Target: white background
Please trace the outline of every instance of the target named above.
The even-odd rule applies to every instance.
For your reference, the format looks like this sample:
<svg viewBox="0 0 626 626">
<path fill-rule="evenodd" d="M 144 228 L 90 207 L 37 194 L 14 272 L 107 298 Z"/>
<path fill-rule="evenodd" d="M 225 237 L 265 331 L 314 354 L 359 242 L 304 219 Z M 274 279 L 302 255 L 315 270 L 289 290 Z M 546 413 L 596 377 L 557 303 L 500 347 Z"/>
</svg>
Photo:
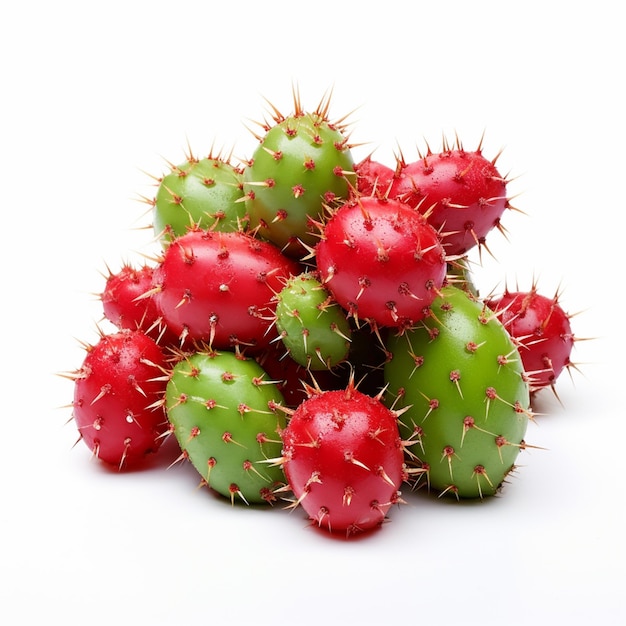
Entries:
<svg viewBox="0 0 626 626">
<path fill-rule="evenodd" d="M 0 621 L 7 624 L 178 624 L 538 624 L 616 624 L 625 622 L 624 399 L 623 263 L 624 161 L 624 47 L 617 2 L 325 2 L 65 2 L 15 2 L 2 9 L 0 48 L 1 269 L 2 371 L 0 462 Z M 375 157 L 390 164 L 399 148 L 410 159 L 428 142 L 434 150 L 457 132 L 469 149 L 485 134 L 486 157 L 504 149 L 498 163 L 522 213 L 506 212 L 509 241 L 496 233 L 488 240 L 495 259 L 486 254 L 475 275 L 482 293 L 516 282 L 528 288 L 534 279 L 549 296 L 559 289 L 578 338 L 573 357 L 581 368 L 557 383 L 561 403 L 548 391 L 539 396 L 527 440 L 546 449 L 522 452 L 519 471 L 500 498 L 464 505 L 406 492 L 407 505 L 391 511 L 390 522 L 375 534 L 353 541 L 334 539 L 307 526 L 302 512 L 237 508 L 201 489 L 189 465 L 166 469 L 176 452 L 170 447 L 144 471 L 124 475 L 104 470 L 77 439 L 69 407 L 73 384 L 55 374 L 77 368 L 85 355 L 79 341 L 95 341 L 101 313 L 97 297 L 106 267 L 154 253 L 146 205 L 137 200 L 155 194 L 154 179 L 183 158 L 188 144 L 196 154 L 208 153 L 213 145 L 247 158 L 256 142 L 245 126 L 266 116 L 265 96 L 288 114 L 293 83 L 298 83 L 305 108 L 314 107 L 329 88 L 334 88 L 330 117 L 352 112 L 356 158 L 375 150 Z"/>
</svg>

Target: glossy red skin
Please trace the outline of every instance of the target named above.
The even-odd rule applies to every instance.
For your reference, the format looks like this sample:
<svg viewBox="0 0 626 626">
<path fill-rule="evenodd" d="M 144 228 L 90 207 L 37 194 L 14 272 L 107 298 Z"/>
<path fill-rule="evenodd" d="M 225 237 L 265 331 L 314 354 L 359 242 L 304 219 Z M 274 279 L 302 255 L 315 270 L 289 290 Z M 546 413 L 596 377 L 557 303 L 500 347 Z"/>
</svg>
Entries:
<svg viewBox="0 0 626 626">
<path fill-rule="evenodd" d="M 399 489 L 405 477 L 403 448 L 399 433 L 396 415 L 374 398 L 349 387 L 341 390 L 327 391 L 312 396 L 300 404 L 290 418 L 286 428 L 282 433 L 283 443 L 284 471 L 291 489 L 305 511 L 320 527 L 330 531 L 352 534 L 374 528 L 382 523 L 391 505 L 398 502 Z"/>
<path fill-rule="evenodd" d="M 389 188 L 395 173 L 394 170 L 368 156 L 353 167 L 357 176 L 357 191 L 364 196 L 384 196 Z"/>
<path fill-rule="evenodd" d="M 288 258 L 274 245 L 240 232 L 210 232 L 195 229 L 176 239 L 167 249 L 161 262 L 154 272 L 153 284 L 156 288 L 155 299 L 168 330 L 189 341 L 198 341 L 206 343 L 217 349 L 231 349 L 236 345 L 259 349 L 267 346 L 276 335 L 272 325 L 274 307 L 273 297 L 282 287 L 286 278 L 299 273 L 300 267 L 295 261 Z"/>
<path fill-rule="evenodd" d="M 524 369 L 530 379 L 530 388 L 534 391 L 554 384 L 564 368 L 570 364 L 570 357 L 574 342 L 570 321 L 568 316 L 554 297 L 550 298 L 540 294 L 534 289 L 528 292 L 507 292 L 499 298 L 490 299 L 487 303 L 490 309 L 499 313 L 500 319 L 509 333 L 520 345 L 520 353 Z"/>
<path fill-rule="evenodd" d="M 403 200 L 425 214 L 429 212 L 428 220 L 441 234 L 446 233 L 444 244 L 448 255 L 463 254 L 485 240 L 487 234 L 498 225 L 502 214 L 508 205 L 505 181 L 493 163 L 485 158 L 479 151 L 448 150 L 437 154 L 431 154 L 417 161 L 403 164 L 394 178 L 389 193 L 389 197 Z"/>
<path fill-rule="evenodd" d="M 325 225 L 322 238 L 316 247 L 317 266 L 321 279 L 339 303 L 351 314 L 384 327 L 400 327 L 409 325 L 423 318 L 427 309 L 444 281 L 446 270 L 445 253 L 437 234 L 419 212 L 398 201 L 367 197 L 361 197 L 338 208 Z"/>
<path fill-rule="evenodd" d="M 136 465 L 148 455 L 157 451 L 168 428 L 166 416 L 162 407 L 151 406 L 160 400 L 165 390 L 165 382 L 157 379 L 163 376 L 167 363 L 163 352 L 156 342 L 140 330 L 125 330 L 103 336 L 95 346 L 90 347 L 81 367 L 76 373 L 73 404 L 73 417 L 82 439 L 95 456 L 105 463 L 123 469 Z"/>
<path fill-rule="evenodd" d="M 172 334 L 168 333 L 161 322 L 160 314 L 154 298 L 150 293 L 152 286 L 154 267 L 144 265 L 138 269 L 126 264 L 117 273 L 108 276 L 101 298 L 104 315 L 118 329 L 140 329 L 153 338 L 158 339 L 160 344 L 176 343 L 176 337 Z"/>
</svg>

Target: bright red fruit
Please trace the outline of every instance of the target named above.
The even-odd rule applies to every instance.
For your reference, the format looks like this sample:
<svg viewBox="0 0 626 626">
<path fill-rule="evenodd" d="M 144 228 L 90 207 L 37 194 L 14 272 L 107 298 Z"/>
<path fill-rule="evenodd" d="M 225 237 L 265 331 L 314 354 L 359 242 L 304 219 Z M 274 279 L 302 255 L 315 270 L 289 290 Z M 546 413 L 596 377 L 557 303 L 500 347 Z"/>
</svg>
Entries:
<svg viewBox="0 0 626 626">
<path fill-rule="evenodd" d="M 558 296 L 548 297 L 541 294 L 534 287 L 529 291 L 505 292 L 501 297 L 490 299 L 487 304 L 491 310 L 497 312 L 504 326 L 517 343 L 524 368 L 528 377 L 531 391 L 537 391 L 545 387 L 553 386 L 563 369 L 570 366 L 570 355 L 575 341 L 568 316 L 558 302 Z"/>
<path fill-rule="evenodd" d="M 400 437 L 396 414 L 381 403 L 379 399 L 360 392 L 350 383 L 346 389 L 316 392 L 302 402 L 291 416 L 283 433 L 283 468 L 290 487 L 296 498 L 311 519 L 324 529 L 352 534 L 374 528 L 381 524 L 391 506 L 399 501 L 399 489 L 405 477 L 404 450 Z"/>
<path fill-rule="evenodd" d="M 506 182 L 497 169 L 494 162 L 486 159 L 479 150 L 471 152 L 460 149 L 446 149 L 438 154 L 429 153 L 421 159 L 411 163 L 400 163 L 389 192 L 389 197 L 400 199 L 428 216 L 428 220 L 440 233 L 445 234 L 443 241 L 448 255 L 461 255 L 477 245 L 483 245 L 487 234 L 500 224 L 500 217 L 508 206 Z"/>
<path fill-rule="evenodd" d="M 443 247 L 437 233 L 419 212 L 400 201 L 369 197 L 360 197 L 340 206 L 324 225 L 321 239 L 316 248 L 316 261 L 321 280 L 339 303 L 351 315 L 385 327 L 406 327 L 423 318 L 426 311 L 442 285 L 446 274 L 446 260 Z"/>
<path fill-rule="evenodd" d="M 282 287 L 285 279 L 300 272 L 299 264 L 284 255 L 276 246 L 239 231 L 227 232 L 193 230 L 176 239 L 169 245 L 154 273 L 155 300 L 168 330 L 186 341 L 204 342 L 217 349 L 231 349 L 236 346 L 266 347 L 275 335 L 271 333 L 275 307 L 273 297 Z"/>
<path fill-rule="evenodd" d="M 96 345 L 87 347 L 87 353 L 81 367 L 73 374 L 74 384 L 73 416 L 81 438 L 98 459 L 122 469 L 132 466 L 143 460 L 148 454 L 158 451 L 169 425 L 164 410 L 159 402 L 165 391 L 163 376 L 167 363 L 162 350 L 154 340 L 141 331 L 124 330 L 113 334 L 101 336 Z"/>
</svg>

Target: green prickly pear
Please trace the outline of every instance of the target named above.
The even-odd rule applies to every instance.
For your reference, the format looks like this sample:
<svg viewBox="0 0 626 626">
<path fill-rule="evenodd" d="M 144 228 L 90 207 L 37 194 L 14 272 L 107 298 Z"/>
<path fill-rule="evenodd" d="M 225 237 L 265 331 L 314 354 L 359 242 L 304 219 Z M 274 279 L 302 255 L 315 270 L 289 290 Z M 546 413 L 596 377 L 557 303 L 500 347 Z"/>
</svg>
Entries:
<svg viewBox="0 0 626 626">
<path fill-rule="evenodd" d="M 182 235 L 192 228 L 200 228 L 228 232 L 241 229 L 247 224 L 246 211 L 243 195 L 242 171 L 228 160 L 218 155 L 211 154 L 205 158 L 198 158 L 190 154 L 184 163 L 172 166 L 170 172 L 160 179 L 158 189 L 153 202 L 153 230 L 165 247 L 174 238 Z"/>
<path fill-rule="evenodd" d="M 275 109 L 274 126 L 264 125 L 265 134 L 258 137 L 260 143 L 243 173 L 245 200 L 252 228 L 257 228 L 260 236 L 267 238 L 291 256 L 301 256 L 306 250 L 302 243 L 311 247 L 317 240 L 314 224 L 322 218 L 325 206 L 348 197 L 351 187 L 357 184 L 353 158 L 343 124 L 331 122 L 328 117 L 329 101 L 324 99 L 313 112 L 306 112 L 295 95 L 295 109 L 292 115 L 284 116 Z"/>
<path fill-rule="evenodd" d="M 282 290 L 277 294 L 276 315 L 276 325 L 283 343 L 291 357 L 299 364 L 313 370 L 331 369 L 346 359 L 350 348 L 351 329 L 344 310 L 339 306 L 330 293 L 313 274 L 306 272 L 289 279 Z"/>
<path fill-rule="evenodd" d="M 234 502 L 236 497 L 249 504 L 271 502 L 274 498 L 273 490 L 278 484 L 285 483 L 282 468 L 266 463 L 267 459 L 281 456 L 281 443 L 279 433 L 285 426 L 284 412 L 273 409 L 284 400 L 275 383 L 268 378 L 264 370 L 255 360 L 246 358 L 235 352 L 206 350 L 184 356 L 174 366 L 166 387 L 165 406 L 173 432 L 182 450 L 182 458 L 188 458 L 201 476 L 204 484 Z"/>
<path fill-rule="evenodd" d="M 411 448 L 420 478 L 426 477 L 429 486 L 437 492 L 455 495 L 459 498 L 482 498 L 496 493 L 506 477 L 514 468 L 518 454 L 525 446 L 524 437 L 531 413 L 528 384 L 518 350 L 497 317 L 471 293 L 446 285 L 430 307 L 430 313 L 419 326 L 388 338 L 387 345 L 390 355 L 384 371 L 388 392 L 385 400 L 401 413 L 400 428 L 404 438 L 415 442 Z"/>
</svg>

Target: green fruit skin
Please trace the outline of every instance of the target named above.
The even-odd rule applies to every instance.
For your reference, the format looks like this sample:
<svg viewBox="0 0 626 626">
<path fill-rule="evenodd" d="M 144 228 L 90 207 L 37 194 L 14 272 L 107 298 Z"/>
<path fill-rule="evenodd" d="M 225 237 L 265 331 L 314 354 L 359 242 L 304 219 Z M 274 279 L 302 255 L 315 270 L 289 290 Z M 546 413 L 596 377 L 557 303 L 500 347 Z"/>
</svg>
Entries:
<svg viewBox="0 0 626 626">
<path fill-rule="evenodd" d="M 258 227 L 259 235 L 265 237 L 289 253 L 302 250 L 296 243 L 298 239 L 311 246 L 315 244 L 317 238 L 312 231 L 310 220 L 320 221 L 325 205 L 348 197 L 351 185 L 357 184 L 353 158 L 344 136 L 320 116 L 312 113 L 303 114 L 289 117 L 270 128 L 255 151 L 250 164 L 243 172 L 245 200 L 252 228 Z"/>
<path fill-rule="evenodd" d="M 153 230 L 165 246 L 173 237 L 183 235 L 192 227 L 209 228 L 223 232 L 238 230 L 247 223 L 245 203 L 243 197 L 243 183 L 241 171 L 229 163 L 218 158 L 207 158 L 199 160 L 191 160 L 175 167 L 160 182 L 154 202 L 153 217 Z"/>
<path fill-rule="evenodd" d="M 219 352 L 196 352 L 175 364 L 166 387 L 166 410 L 176 438 L 181 448 L 209 487 L 232 500 L 239 496 L 250 504 L 270 501 L 269 494 L 277 484 L 285 484 L 284 474 L 281 467 L 264 461 L 280 457 L 282 448 L 279 434 L 286 425 L 284 412 L 269 407 L 283 402 L 282 394 L 257 362 L 227 351 Z"/>
<path fill-rule="evenodd" d="M 462 498 L 477 498 L 496 494 L 507 475 L 512 471 L 519 452 L 524 446 L 523 440 L 531 413 L 528 385 L 525 378 L 519 353 L 501 323 L 472 294 L 448 285 L 431 306 L 432 313 L 419 327 L 389 338 L 386 344 L 392 356 L 384 367 L 384 380 L 389 385 L 385 401 L 399 411 L 410 406 L 400 417 L 402 437 L 417 441 L 409 449 L 420 460 L 430 487 L 436 491 Z"/>
<path fill-rule="evenodd" d="M 331 369 L 346 359 L 350 349 L 351 329 L 343 309 L 332 299 L 329 291 L 312 275 L 305 273 L 292 278 L 278 294 L 276 309 L 276 325 L 283 343 L 292 358 L 299 364 L 311 370 L 320 370 Z"/>
</svg>

